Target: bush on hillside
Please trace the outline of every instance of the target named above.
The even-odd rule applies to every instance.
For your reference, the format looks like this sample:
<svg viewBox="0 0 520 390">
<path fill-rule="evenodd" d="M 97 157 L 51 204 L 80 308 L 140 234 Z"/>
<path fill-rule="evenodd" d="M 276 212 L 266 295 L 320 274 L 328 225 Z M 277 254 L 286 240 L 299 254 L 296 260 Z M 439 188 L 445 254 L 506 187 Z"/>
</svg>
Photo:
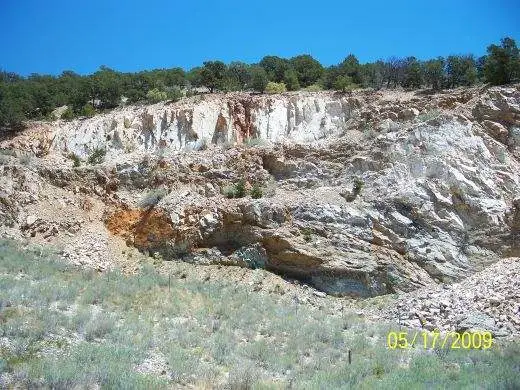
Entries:
<svg viewBox="0 0 520 390">
<path fill-rule="evenodd" d="M 282 82 L 278 83 L 274 82 L 269 82 L 266 87 L 264 91 L 270 94 L 276 94 L 286 92 L 287 89 L 286 88 L 285 84 Z"/>
</svg>

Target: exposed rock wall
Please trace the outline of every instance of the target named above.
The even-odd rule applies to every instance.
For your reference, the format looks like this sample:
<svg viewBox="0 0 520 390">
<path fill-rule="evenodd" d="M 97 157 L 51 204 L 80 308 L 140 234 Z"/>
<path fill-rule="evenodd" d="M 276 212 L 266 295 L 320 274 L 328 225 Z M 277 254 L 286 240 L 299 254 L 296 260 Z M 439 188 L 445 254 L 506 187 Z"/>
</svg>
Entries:
<svg viewBox="0 0 520 390">
<path fill-rule="evenodd" d="M 51 130 L 52 145 L 41 145 L 51 151 L 72 152 L 84 157 L 97 147 L 107 148 L 111 152 L 127 152 L 137 150 L 154 152 L 159 149 L 170 148 L 177 150 L 184 148 L 200 148 L 203 143 L 224 144 L 242 143 L 245 139 L 260 138 L 274 142 L 289 140 L 304 142 L 320 139 L 332 134 L 337 134 L 344 129 L 345 123 L 360 105 L 358 100 L 344 96 L 327 93 L 314 94 L 284 95 L 275 97 L 242 95 L 204 96 L 175 104 L 159 104 L 143 107 L 134 106 L 116 110 L 109 114 L 98 116 L 94 118 L 63 123 Z"/>
<path fill-rule="evenodd" d="M 41 125 L 1 145 L 17 149 L 34 151 L 47 156 L 34 164 L 23 165 L 10 156 L 2 168 L 3 191 L 0 195 L 0 218 L 13 229 L 23 226 L 30 212 L 39 213 L 38 206 L 52 208 L 56 197 L 45 203 L 37 197 L 43 185 L 48 193 L 57 188 L 75 198 L 82 196 L 98 200 L 106 207 L 103 222 L 108 234 L 122 238 L 126 244 L 150 253 L 159 252 L 167 259 L 181 258 L 186 261 L 264 267 L 277 273 L 302 279 L 329 293 L 368 296 L 410 290 L 430 284 L 460 280 L 502 258 L 519 254 L 520 198 L 519 130 L 520 94 L 518 85 L 513 87 L 463 89 L 435 95 L 407 92 L 359 92 L 352 95 L 328 93 L 295 93 L 272 96 L 238 94 L 197 96 L 177 103 L 124 108 L 88 119 Z M 75 168 L 61 156 L 74 152 L 85 158 L 96 146 L 108 149 L 105 164 Z M 249 189 L 254 183 L 262 188 L 265 199 L 228 199 L 222 194 L 225 187 L 236 184 L 241 179 Z M 151 190 L 163 194 L 147 209 L 140 208 L 140 202 Z M 57 226 L 56 238 L 67 221 L 55 224 L 51 216 L 35 216 L 46 226 Z M 269 142 L 254 146 L 244 141 L 253 138 Z M 40 234 L 35 228 L 21 230 L 23 235 Z"/>
</svg>

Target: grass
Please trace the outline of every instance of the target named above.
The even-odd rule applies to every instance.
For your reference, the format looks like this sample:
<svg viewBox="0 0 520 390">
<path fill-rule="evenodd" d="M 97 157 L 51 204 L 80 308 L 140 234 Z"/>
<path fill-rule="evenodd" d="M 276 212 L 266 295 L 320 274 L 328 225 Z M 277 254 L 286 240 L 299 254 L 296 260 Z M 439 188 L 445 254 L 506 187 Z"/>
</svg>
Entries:
<svg viewBox="0 0 520 390">
<path fill-rule="evenodd" d="M 489 350 L 453 351 L 443 354 L 417 349 L 406 351 L 386 349 L 386 333 L 396 327 L 389 324 L 371 325 L 354 315 L 331 315 L 316 307 L 297 305 L 289 296 L 254 293 L 231 281 L 197 281 L 173 278 L 170 287 L 167 276 L 158 274 L 150 264 L 144 265 L 138 275 L 126 276 L 116 270 L 103 274 L 70 266 L 56 260 L 52 252 L 22 248 L 12 241 L 0 241 L 0 383 L 0 387 L 41 388 L 129 388 L 136 389 L 190 387 L 241 389 L 282 389 L 286 388 L 309 389 L 359 388 L 364 389 L 413 389 L 474 388 L 505 389 L 519 387 L 520 347 L 518 342 L 498 344 Z M 165 376 L 136 369 L 151 355 L 161 355 L 167 363 Z M 348 349 L 352 349 L 352 365 L 348 361 Z"/>
</svg>

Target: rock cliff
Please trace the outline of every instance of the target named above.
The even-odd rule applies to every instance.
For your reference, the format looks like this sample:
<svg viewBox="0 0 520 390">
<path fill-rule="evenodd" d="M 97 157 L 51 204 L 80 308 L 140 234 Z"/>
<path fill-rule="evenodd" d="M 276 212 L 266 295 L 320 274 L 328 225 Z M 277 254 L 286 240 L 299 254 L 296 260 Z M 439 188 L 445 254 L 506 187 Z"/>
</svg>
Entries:
<svg viewBox="0 0 520 390">
<path fill-rule="evenodd" d="M 132 247 L 167 260 L 179 259 L 200 264 L 226 264 L 265 269 L 304 281 L 327 293 L 338 295 L 373 296 L 460 280 L 507 256 L 520 256 L 520 86 L 462 89 L 436 94 L 422 92 L 291 93 L 271 96 L 239 94 L 197 96 L 174 103 L 125 107 L 103 115 L 66 122 L 35 123 L 20 136 L 2 142 L 2 147 L 12 152 L 2 156 L 0 206 L 3 234 L 62 245 L 67 258 L 79 263 L 105 267 L 122 262 L 120 253 Z M 264 194 L 260 199 L 228 197 L 240 182 L 246 193 L 254 186 Z M 106 151 L 105 161 L 98 165 L 86 164 L 87 157 L 100 148 Z M 84 161 L 80 167 L 73 167 L 68 157 L 72 152 Z"/>
</svg>

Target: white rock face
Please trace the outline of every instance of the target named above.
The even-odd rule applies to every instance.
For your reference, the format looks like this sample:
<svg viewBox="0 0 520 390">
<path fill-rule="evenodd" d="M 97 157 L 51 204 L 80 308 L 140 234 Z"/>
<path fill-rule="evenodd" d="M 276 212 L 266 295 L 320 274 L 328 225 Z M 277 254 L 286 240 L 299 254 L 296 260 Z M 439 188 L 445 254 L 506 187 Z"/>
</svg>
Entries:
<svg viewBox="0 0 520 390">
<path fill-rule="evenodd" d="M 261 96 L 252 96 L 244 94 L 222 95 L 211 95 L 170 105 L 161 103 L 144 107 L 127 107 L 89 119 L 75 120 L 69 123 L 63 122 L 53 129 L 51 151 L 73 152 L 83 157 L 98 147 L 106 148 L 111 152 L 126 152 L 136 150 L 154 151 L 161 148 L 171 148 L 175 150 L 196 146 L 197 142 L 218 144 L 229 143 L 240 143 L 249 138 L 260 138 L 274 142 L 290 140 L 297 142 L 310 142 L 341 132 L 352 113 L 361 104 L 355 99 L 340 96 L 336 97 L 329 93 L 301 93 L 297 95 Z"/>
</svg>

